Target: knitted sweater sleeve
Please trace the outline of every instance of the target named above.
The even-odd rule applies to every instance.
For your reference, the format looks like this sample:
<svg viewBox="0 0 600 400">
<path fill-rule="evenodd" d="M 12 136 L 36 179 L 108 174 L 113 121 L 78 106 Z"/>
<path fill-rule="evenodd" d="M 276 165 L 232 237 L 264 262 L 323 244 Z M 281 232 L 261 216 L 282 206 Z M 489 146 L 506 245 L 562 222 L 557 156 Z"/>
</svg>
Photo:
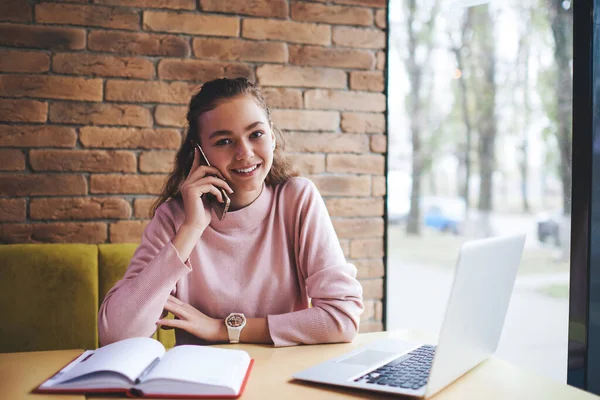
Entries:
<svg viewBox="0 0 600 400">
<path fill-rule="evenodd" d="M 98 322 L 100 345 L 104 345 L 131 337 L 150 336 L 157 330 L 156 322 L 160 317 L 169 295 L 174 293 L 176 282 L 192 270 L 188 260 L 184 264 L 180 259 L 178 253 L 171 241 L 175 234 L 176 230 L 172 215 L 164 204 L 158 210 L 143 233 L 141 243 L 134 253 L 124 277 L 108 292 L 103 301 L 99 311 Z"/>
<path fill-rule="evenodd" d="M 293 183 L 295 195 L 300 197 L 296 207 L 289 207 L 289 211 L 294 213 L 288 221 L 293 220 L 296 263 L 304 280 L 308 295 L 312 303 L 311 308 L 284 314 L 267 316 L 270 334 L 275 346 L 289 346 L 299 344 L 346 342 L 352 341 L 358 332 L 360 315 L 363 311 L 362 288 L 356 278 L 357 268 L 346 261 L 337 236 L 324 202 L 317 189 L 311 181 L 301 178 L 296 178 Z"/>
</svg>

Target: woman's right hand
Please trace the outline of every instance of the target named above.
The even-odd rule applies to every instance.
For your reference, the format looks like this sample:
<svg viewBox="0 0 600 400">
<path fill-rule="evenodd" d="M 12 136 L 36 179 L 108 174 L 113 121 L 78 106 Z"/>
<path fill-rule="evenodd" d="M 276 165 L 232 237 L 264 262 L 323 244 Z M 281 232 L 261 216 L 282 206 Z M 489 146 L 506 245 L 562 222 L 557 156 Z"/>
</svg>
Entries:
<svg viewBox="0 0 600 400">
<path fill-rule="evenodd" d="M 203 232 L 209 224 L 211 220 L 211 210 L 209 202 L 206 198 L 205 194 L 210 193 L 220 202 L 224 202 L 219 187 L 230 193 L 234 193 L 217 168 L 206 166 L 200 164 L 200 155 L 199 151 L 196 147 L 194 150 L 194 158 L 190 172 L 180 187 L 180 191 L 183 200 L 185 217 L 184 225 Z"/>
</svg>

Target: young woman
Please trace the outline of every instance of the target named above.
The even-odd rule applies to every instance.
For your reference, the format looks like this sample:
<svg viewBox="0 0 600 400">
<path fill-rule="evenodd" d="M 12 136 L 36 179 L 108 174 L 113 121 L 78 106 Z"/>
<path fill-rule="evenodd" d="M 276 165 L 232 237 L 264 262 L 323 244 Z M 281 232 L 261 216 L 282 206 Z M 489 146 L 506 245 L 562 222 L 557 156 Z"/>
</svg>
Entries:
<svg viewBox="0 0 600 400">
<path fill-rule="evenodd" d="M 244 78 L 231 79 L 223 78 L 205 83 L 191 100 L 187 116 L 189 128 L 185 140 L 177 154 L 175 167 L 154 209 L 153 216 L 123 278 L 109 292 L 102 303 L 99 314 L 99 337 L 102 345 L 130 337 L 151 336 L 158 327 L 176 328 L 176 344 L 224 342 L 272 343 L 276 346 L 352 341 L 358 331 L 359 317 L 363 310 L 362 289 L 356 278 L 356 268 L 346 261 L 323 200 L 312 182 L 294 175 L 284 153 L 282 137 L 271 121 L 270 111 L 258 88 Z M 224 197 L 220 191 L 225 190 L 231 200 L 229 211 L 221 221 L 215 213 Z M 211 166 L 203 165 L 199 145 Z M 177 319 L 164 319 L 167 310 Z"/>
</svg>

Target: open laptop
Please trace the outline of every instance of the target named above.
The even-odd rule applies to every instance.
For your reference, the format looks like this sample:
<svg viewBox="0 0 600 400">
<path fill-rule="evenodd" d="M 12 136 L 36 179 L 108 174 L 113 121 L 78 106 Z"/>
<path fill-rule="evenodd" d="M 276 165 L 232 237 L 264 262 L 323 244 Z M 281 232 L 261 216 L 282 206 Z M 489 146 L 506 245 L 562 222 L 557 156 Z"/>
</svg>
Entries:
<svg viewBox="0 0 600 400">
<path fill-rule="evenodd" d="M 437 346 L 396 340 L 378 340 L 343 355 L 294 374 L 294 379 L 417 397 L 430 397 L 479 364 L 496 351 L 499 341 L 517 273 L 525 241 L 525 234 L 464 242 L 461 248 L 447 307 Z M 397 307 L 405 307 L 410 305 L 400 303 Z"/>
</svg>

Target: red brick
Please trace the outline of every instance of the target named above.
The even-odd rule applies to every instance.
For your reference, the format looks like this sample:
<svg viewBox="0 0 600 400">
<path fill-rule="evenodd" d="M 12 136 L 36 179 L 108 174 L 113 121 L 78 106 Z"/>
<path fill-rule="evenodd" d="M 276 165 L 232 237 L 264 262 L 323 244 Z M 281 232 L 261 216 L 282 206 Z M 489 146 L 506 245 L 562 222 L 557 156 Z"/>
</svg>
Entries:
<svg viewBox="0 0 600 400">
<path fill-rule="evenodd" d="M 230 0 L 226 1 L 218 0 L 199 0 L 202 11 L 228 13 L 245 15 L 269 17 L 280 18 L 287 18 L 289 14 L 287 0 Z"/>
<path fill-rule="evenodd" d="M 43 49 L 56 50 L 80 50 L 85 48 L 85 29 L 64 28 L 44 26 L 11 24 L 7 23 L 0 23 L 0 46 L 22 47 Z"/>
<path fill-rule="evenodd" d="M 319 174 L 325 171 L 325 155 L 323 154 L 292 153 L 290 153 L 289 156 L 295 168 L 303 175 Z"/>
<path fill-rule="evenodd" d="M 49 119 L 54 123 L 81 124 L 106 125 L 122 125 L 142 127 L 149 127 L 153 125 L 153 121 L 151 111 L 147 107 L 126 104 L 104 103 L 93 103 L 61 102 L 54 101 L 50 106 Z"/>
<path fill-rule="evenodd" d="M 25 169 L 25 157 L 24 153 L 20 150 L 16 150 L 0 149 L 0 171 L 21 171 Z"/>
<path fill-rule="evenodd" d="M 340 4 L 356 5 L 361 6 L 371 7 L 386 8 L 387 6 L 387 0 L 332 0 L 333 3 Z"/>
<path fill-rule="evenodd" d="M 87 195 L 87 183 L 84 175 L 72 174 L 0 174 L 0 195 L 10 197 L 33 196 L 68 195 Z"/>
<path fill-rule="evenodd" d="M 289 45 L 289 53 L 290 63 L 300 65 L 331 67 L 344 68 L 358 68 L 371 69 L 375 64 L 375 57 L 371 51 L 341 48 L 330 48 L 318 46 Z"/>
<path fill-rule="evenodd" d="M 326 196 L 370 196 L 371 177 L 364 175 L 360 176 L 354 175 L 314 175 L 309 177 L 316 185 L 321 195 Z"/>
<path fill-rule="evenodd" d="M 46 122 L 48 111 L 48 103 L 32 100 L 24 100 L 0 99 L 0 121 L 13 122 Z"/>
<path fill-rule="evenodd" d="M 372 152 L 381 153 L 386 153 L 387 151 L 387 137 L 384 135 L 373 135 L 370 139 L 370 147 Z"/>
<path fill-rule="evenodd" d="M 19 224 L 8 224 L 0 225 L 0 242 L 7 243 L 88 243 L 92 244 L 105 243 L 107 236 L 107 227 L 105 223 L 95 222 L 62 222 L 59 223 Z"/>
<path fill-rule="evenodd" d="M 336 130 L 339 126 L 339 114 L 334 112 L 326 111 L 304 110 L 272 110 L 272 118 L 274 122 L 279 129 L 289 130 L 330 131 Z"/>
<path fill-rule="evenodd" d="M 350 246 L 350 254 L 352 258 L 380 258 L 384 256 L 383 239 L 377 238 L 379 239 L 356 239 L 351 241 Z"/>
<path fill-rule="evenodd" d="M 175 156 L 176 152 L 172 151 L 151 151 L 149 152 L 141 152 L 139 159 L 139 170 L 142 172 L 163 172 L 167 173 L 173 170 Z"/>
<path fill-rule="evenodd" d="M 187 112 L 187 106 L 177 106 L 157 105 L 155 112 L 155 119 L 157 124 L 165 126 L 180 127 L 185 127 L 187 122 L 186 116 Z"/>
<path fill-rule="evenodd" d="M 22 73 L 26 72 L 37 73 L 46 72 L 49 70 L 50 60 L 49 56 L 43 52 L 27 51 L 0 49 L 0 72 L 15 72 Z"/>
<path fill-rule="evenodd" d="M 81 220 L 104 219 L 126 219 L 131 217 L 132 211 L 129 202 L 124 199 L 116 197 L 77 197 L 73 198 L 35 198 L 31 200 L 29 207 L 31 220 Z"/>
<path fill-rule="evenodd" d="M 380 93 L 346 91 L 314 89 L 315 90 L 309 90 L 304 93 L 305 107 L 309 109 L 322 109 L 363 111 L 382 112 L 386 110 L 386 98 L 384 94 Z"/>
<path fill-rule="evenodd" d="M 127 151 L 84 150 L 31 150 L 29 154 L 29 160 L 33 170 L 38 171 L 58 171 L 81 172 L 137 172 L 136 157 L 134 153 Z"/>
<path fill-rule="evenodd" d="M 345 257 L 349 257 L 350 255 L 350 241 L 348 240 L 339 240 L 340 244 L 340 246 L 342 249 L 343 253 Z"/>
<path fill-rule="evenodd" d="M 130 174 L 126 175 L 106 174 L 95 174 L 90 177 L 90 193 L 121 194 L 160 194 L 167 179 L 167 175 L 162 174 L 158 175 L 148 175 Z"/>
<path fill-rule="evenodd" d="M 32 10 L 31 6 L 28 2 L 19 0 L 7 0 L 0 2 L 0 21 L 25 22 L 32 22 Z"/>
<path fill-rule="evenodd" d="M 377 92 L 383 92 L 385 88 L 384 83 L 384 77 L 382 71 L 354 71 L 350 73 L 350 88 L 353 90 L 361 90 Z"/>
<path fill-rule="evenodd" d="M 264 86 L 308 87 L 337 88 L 346 88 L 347 76 L 345 72 L 338 69 L 297 67 L 278 65 L 267 65 L 258 66 L 256 73 L 259 85 Z"/>
<path fill-rule="evenodd" d="M 286 20 L 278 20 L 260 19 L 244 19 L 242 23 L 242 36 L 246 38 L 261 40 L 271 40 L 284 41 L 292 43 L 299 43 L 323 45 L 327 45 L 331 44 L 331 26 L 323 24 L 306 23 Z"/>
<path fill-rule="evenodd" d="M 261 91 L 267 102 L 270 108 L 303 108 L 303 101 L 302 94 L 301 90 L 296 89 L 280 88 L 265 88 L 261 90 Z"/>
<path fill-rule="evenodd" d="M 376 278 L 383 277 L 385 273 L 384 267 L 383 263 L 381 259 L 365 259 L 361 260 L 350 260 L 350 262 L 356 266 L 357 270 L 357 279 L 372 278 Z"/>
<path fill-rule="evenodd" d="M 159 8 L 182 10 L 196 10 L 196 0 L 94 0 L 94 4 L 101 4 L 125 7 L 148 8 Z"/>
<path fill-rule="evenodd" d="M 80 129 L 80 140 L 83 146 L 88 147 L 116 148 L 169 149 L 175 149 L 179 148 L 181 141 L 181 135 L 176 129 L 152 129 L 118 128 L 84 127 Z"/>
<path fill-rule="evenodd" d="M 384 133 L 386 130 L 385 118 L 384 114 L 364 113 L 356 113 L 344 112 L 342 115 L 341 127 L 344 132 L 357 133 Z"/>
<path fill-rule="evenodd" d="M 323 153 L 354 152 L 360 153 L 368 151 L 369 145 L 367 136 L 335 134 L 337 133 L 298 133 L 294 132 L 285 134 L 286 143 L 292 151 L 311 152 Z"/>
<path fill-rule="evenodd" d="M 151 61 L 143 58 L 135 57 L 124 57 L 90 54 L 68 53 L 62 53 L 53 55 L 52 68 L 54 72 L 70 74 L 99 76 L 118 77 L 126 77 L 146 79 L 150 79 L 154 77 L 154 66 Z"/>
<path fill-rule="evenodd" d="M 110 7 L 90 5 L 83 5 L 51 3 L 42 3 L 35 6 L 35 20 L 39 23 L 59 24 L 78 25 L 88 27 L 100 27 L 129 30 L 139 30 L 140 26 L 139 23 L 140 17 L 139 12 L 129 8 L 121 7 Z"/>
<path fill-rule="evenodd" d="M 383 309 L 382 306 L 382 301 L 378 300 L 364 300 L 365 309 L 363 313 L 360 318 L 361 323 L 364 321 L 372 320 L 381 321 L 383 316 L 382 313 Z"/>
<path fill-rule="evenodd" d="M 88 49 L 101 52 L 112 52 L 121 54 L 132 55 L 162 56 L 171 57 L 186 57 L 190 52 L 188 40 L 184 38 L 173 35 L 122 32 L 114 31 L 91 31 L 88 36 Z"/>
<path fill-rule="evenodd" d="M 102 101 L 102 80 L 76 77 L 50 76 L 32 75 L 0 75 L 0 91 L 4 96 L 21 97 L 32 97 L 56 99 L 82 100 L 91 101 Z"/>
<path fill-rule="evenodd" d="M 248 61 L 255 62 L 275 62 L 288 63 L 288 52 L 286 43 L 276 42 L 261 42 L 249 40 L 235 39 L 223 39 L 219 38 L 203 37 L 203 38 L 193 38 L 193 52 L 196 58 L 207 58 L 221 60 Z"/>
<path fill-rule="evenodd" d="M 372 195 L 375 196 L 384 196 L 386 193 L 386 177 L 384 176 L 375 176 L 373 178 L 372 191 Z"/>
<path fill-rule="evenodd" d="M 18 125 L 4 125 L 0 124 L 0 146 L 11 147 L 71 147 L 75 146 L 77 139 L 75 128 L 47 125 L 30 126 Z"/>
<path fill-rule="evenodd" d="M 188 104 L 192 95 L 199 90 L 199 85 L 195 84 L 180 82 L 166 82 L 154 81 L 150 82 L 138 81 L 110 80 L 106 81 L 105 99 L 111 101 L 141 102 L 144 103 L 161 103 Z"/>
<path fill-rule="evenodd" d="M 118 221 L 118 222 L 110 224 L 110 243 L 140 243 L 143 232 L 149 223 L 149 221 Z"/>
<path fill-rule="evenodd" d="M 377 60 L 376 64 L 376 68 L 379 70 L 384 70 L 386 62 L 386 57 L 384 52 L 377 52 L 376 59 Z"/>
<path fill-rule="evenodd" d="M 373 318 L 374 318 L 375 312 L 375 301 L 373 300 L 364 300 L 363 302 L 364 308 L 363 312 L 360 316 L 360 320 L 361 322 L 369 320 Z"/>
<path fill-rule="evenodd" d="M 385 158 L 383 155 L 375 154 L 328 154 L 327 159 L 327 172 L 336 173 L 370 174 L 385 174 Z"/>
<path fill-rule="evenodd" d="M 325 5 L 313 3 L 301 2 L 292 3 L 291 15 L 292 19 L 302 21 L 320 22 L 332 24 L 353 25 L 358 25 L 371 26 L 373 23 L 373 14 L 372 10 L 365 8 Z"/>
<path fill-rule="evenodd" d="M 330 215 L 333 217 L 379 217 L 384 215 L 384 202 L 382 198 L 332 198 L 326 200 L 326 205 Z"/>
<path fill-rule="evenodd" d="M 383 278 L 374 278 L 376 279 L 371 279 L 359 280 L 363 288 L 363 298 L 368 299 L 378 299 L 383 298 Z"/>
<path fill-rule="evenodd" d="M 381 322 L 361 322 L 360 325 L 359 329 L 359 333 L 367 333 L 380 332 L 384 331 L 383 323 Z"/>
<path fill-rule="evenodd" d="M 217 78 L 224 77 L 234 78 L 237 77 L 245 77 L 254 82 L 253 70 L 250 65 L 243 63 L 227 63 L 211 61 L 163 59 L 158 63 L 158 75 L 161 80 L 176 80 L 206 82 Z"/>
<path fill-rule="evenodd" d="M 26 215 L 26 199 L 6 199 L 0 198 L 0 222 L 18 222 L 25 221 Z"/>
<path fill-rule="evenodd" d="M 164 11 L 144 11 L 143 16 L 143 30 L 178 33 L 183 33 L 197 35 L 226 36 L 236 37 L 239 36 L 239 27 L 240 23 L 238 17 L 232 17 L 216 15 L 210 15 L 194 13 L 180 13 Z"/>
<path fill-rule="evenodd" d="M 136 198 L 134 201 L 134 217 L 140 219 L 151 218 L 150 212 L 157 198 L 155 196 L 150 198 Z"/>
<path fill-rule="evenodd" d="M 382 29 L 386 29 L 387 25 L 387 19 L 386 10 L 380 9 L 381 10 L 377 10 L 375 16 L 375 20 L 376 26 Z"/>
<path fill-rule="evenodd" d="M 383 218 L 344 218 L 342 219 L 334 219 L 333 224 L 338 237 L 344 239 L 370 238 L 377 237 L 382 237 L 384 234 L 384 223 Z"/>
<path fill-rule="evenodd" d="M 332 38 L 335 45 L 352 47 L 376 49 L 384 49 L 386 46 L 386 33 L 378 29 L 343 27 L 334 27 Z"/>
</svg>

